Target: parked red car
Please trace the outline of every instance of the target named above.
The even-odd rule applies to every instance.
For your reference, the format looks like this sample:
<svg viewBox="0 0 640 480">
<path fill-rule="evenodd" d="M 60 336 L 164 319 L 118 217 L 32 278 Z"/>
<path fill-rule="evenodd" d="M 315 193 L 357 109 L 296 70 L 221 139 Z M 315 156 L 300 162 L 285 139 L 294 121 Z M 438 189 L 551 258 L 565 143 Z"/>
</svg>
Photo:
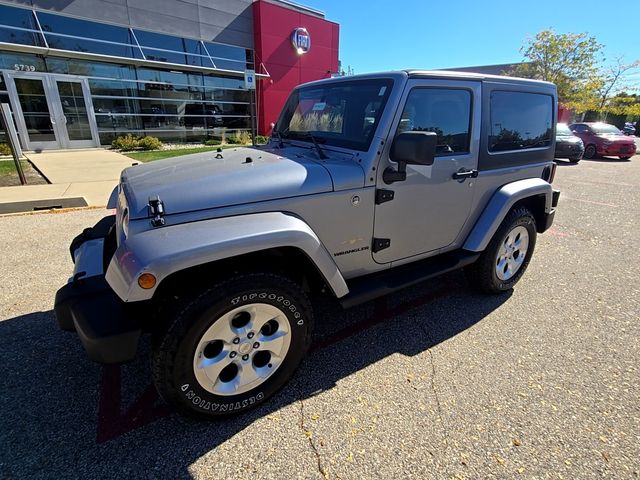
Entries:
<svg viewBox="0 0 640 480">
<path fill-rule="evenodd" d="M 599 156 L 617 156 L 621 159 L 628 160 L 636 153 L 636 146 L 632 137 L 625 136 L 618 128 L 613 125 L 597 122 L 599 123 L 573 123 L 569 127 L 575 135 L 582 139 L 585 146 L 584 159 L 590 159 Z"/>
</svg>

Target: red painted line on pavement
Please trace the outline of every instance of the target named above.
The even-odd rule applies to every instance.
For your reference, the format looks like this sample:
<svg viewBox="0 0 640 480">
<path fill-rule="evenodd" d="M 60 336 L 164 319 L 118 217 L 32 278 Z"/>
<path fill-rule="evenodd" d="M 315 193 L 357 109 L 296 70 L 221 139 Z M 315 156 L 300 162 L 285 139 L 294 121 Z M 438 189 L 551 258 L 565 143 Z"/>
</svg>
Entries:
<svg viewBox="0 0 640 480">
<path fill-rule="evenodd" d="M 313 344 L 310 349 L 310 353 L 331 346 L 356 334 L 364 331 L 399 315 L 418 307 L 425 305 L 445 296 L 451 289 L 447 286 L 443 286 L 437 290 L 424 295 L 406 303 L 400 305 L 392 309 L 388 309 L 387 300 L 390 297 L 383 297 L 376 300 L 374 312 L 373 316 L 367 320 L 355 324 L 345 328 Z"/>
<path fill-rule="evenodd" d="M 571 197 L 565 197 L 565 199 L 586 203 L 603 206 L 612 207 L 617 208 L 618 206 L 614 204 L 612 204 L 582 199 Z"/>
<path fill-rule="evenodd" d="M 570 235 L 559 231 L 554 228 L 549 228 L 545 233 L 556 237 L 565 238 L 570 237 Z"/>
<path fill-rule="evenodd" d="M 168 416 L 171 412 L 170 408 L 162 403 L 158 404 L 160 399 L 153 384 L 148 385 L 140 395 L 126 411 L 122 411 L 121 387 L 122 383 L 122 371 L 119 365 L 108 365 L 103 367 L 98 411 L 96 443 L 100 444 L 109 441 Z M 374 314 L 368 319 L 343 329 L 313 344 L 310 348 L 311 352 L 326 348 L 404 313 L 444 297 L 451 291 L 451 286 L 446 284 L 434 291 L 390 309 L 387 303 L 389 297 L 378 298 L 375 302 Z"/>
<path fill-rule="evenodd" d="M 126 412 L 122 413 L 121 384 L 121 367 L 117 365 L 108 365 L 103 368 L 99 405 L 96 438 L 96 443 L 100 444 L 111 440 L 166 416 L 170 413 L 169 407 L 164 404 L 157 405 L 159 397 L 153 384 L 148 385 L 142 393 Z"/>
</svg>

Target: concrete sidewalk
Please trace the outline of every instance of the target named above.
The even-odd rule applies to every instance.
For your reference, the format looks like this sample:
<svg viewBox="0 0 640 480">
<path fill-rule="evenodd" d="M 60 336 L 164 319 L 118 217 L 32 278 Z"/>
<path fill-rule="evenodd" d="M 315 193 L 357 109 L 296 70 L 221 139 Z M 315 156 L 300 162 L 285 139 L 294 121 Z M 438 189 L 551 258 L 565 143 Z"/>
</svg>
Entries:
<svg viewBox="0 0 640 480">
<path fill-rule="evenodd" d="M 137 162 L 117 152 L 101 149 L 83 149 L 35 153 L 26 151 L 25 156 L 51 184 L 45 185 L 31 185 L 0 188 L 0 203 L 13 203 L 37 201 L 44 206 L 48 200 L 54 205 L 56 200 L 74 198 L 84 198 L 88 206 L 105 206 L 112 190 L 117 184 L 122 170 Z"/>
</svg>

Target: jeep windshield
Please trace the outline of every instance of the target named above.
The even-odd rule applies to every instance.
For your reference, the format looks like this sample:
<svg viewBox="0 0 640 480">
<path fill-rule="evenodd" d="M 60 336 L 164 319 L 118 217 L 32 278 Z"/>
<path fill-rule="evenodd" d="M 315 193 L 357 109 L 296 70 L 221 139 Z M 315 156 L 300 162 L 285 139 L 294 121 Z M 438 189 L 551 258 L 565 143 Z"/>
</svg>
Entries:
<svg viewBox="0 0 640 480">
<path fill-rule="evenodd" d="M 299 140 L 363 151 L 368 150 L 390 93 L 393 83 L 392 79 L 372 79 L 370 80 L 348 80 L 308 86 L 294 90 L 284 108 L 274 131 L 276 138 Z"/>
</svg>

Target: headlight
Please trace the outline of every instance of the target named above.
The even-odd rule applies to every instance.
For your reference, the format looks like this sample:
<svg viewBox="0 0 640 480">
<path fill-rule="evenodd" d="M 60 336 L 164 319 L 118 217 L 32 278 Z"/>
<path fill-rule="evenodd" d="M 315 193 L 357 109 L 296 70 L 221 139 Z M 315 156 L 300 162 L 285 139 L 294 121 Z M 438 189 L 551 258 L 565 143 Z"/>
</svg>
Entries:
<svg viewBox="0 0 640 480">
<path fill-rule="evenodd" d="M 125 239 L 128 235 L 129 214 L 128 208 L 126 208 L 122 217 L 122 232 Z"/>
</svg>

